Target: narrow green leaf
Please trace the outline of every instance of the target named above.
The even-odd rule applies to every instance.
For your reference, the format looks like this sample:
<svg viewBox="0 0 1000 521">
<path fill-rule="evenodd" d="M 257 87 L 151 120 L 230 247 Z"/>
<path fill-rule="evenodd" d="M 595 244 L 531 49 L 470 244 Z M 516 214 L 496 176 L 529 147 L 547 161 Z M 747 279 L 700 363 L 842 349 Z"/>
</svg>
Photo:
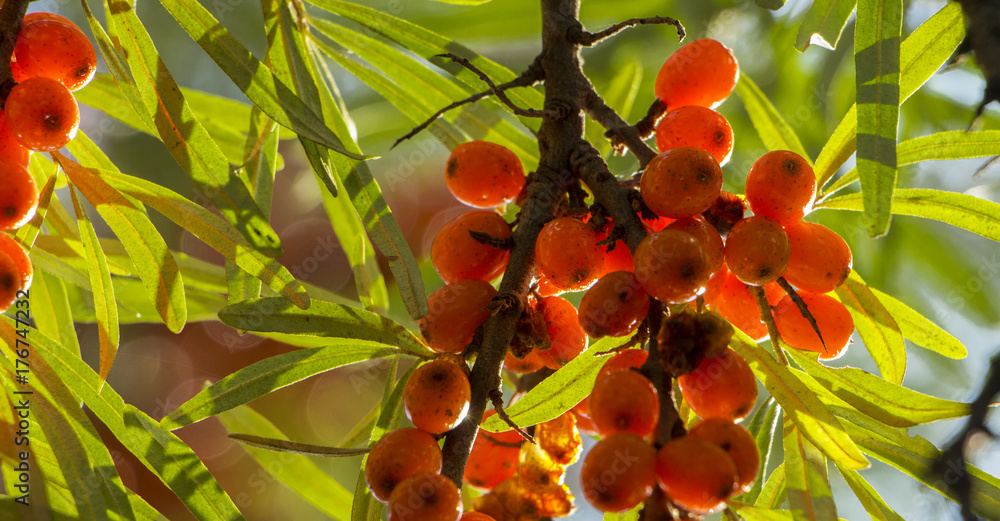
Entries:
<svg viewBox="0 0 1000 521">
<path fill-rule="evenodd" d="M 936 220 L 973 232 L 995 241 L 1000 241 L 1000 204 L 969 195 L 932 189 L 897 189 L 894 195 L 892 212 L 896 214 L 913 216 Z M 816 208 L 824 208 L 860 211 L 862 203 L 859 193 L 849 193 L 828 199 L 818 204 Z"/>
<path fill-rule="evenodd" d="M 789 506 L 796 520 L 823 521 L 837 521 L 836 509 L 829 483 L 826 460 L 822 453 L 803 436 L 792 420 L 785 418 L 783 442 L 784 440 L 785 466 Z"/>
<path fill-rule="evenodd" d="M 41 332 L 76 353 L 80 353 L 80 347 L 75 328 L 65 284 L 62 280 L 46 272 L 38 270 L 34 274 L 30 291 L 32 312 L 36 328 Z"/>
<path fill-rule="evenodd" d="M 909 98 L 920 86 L 924 84 L 953 53 L 965 35 L 961 6 L 956 3 L 950 2 L 910 34 L 902 43 L 899 49 L 899 104 Z M 851 107 L 819 154 L 814 168 L 818 182 L 818 186 L 822 187 L 836 172 L 841 165 L 852 155 L 857 144 L 858 107 L 856 103 Z M 891 139 L 895 142 L 896 135 Z"/>
<path fill-rule="evenodd" d="M 729 346 L 747 361 L 758 378 L 782 407 L 786 418 L 794 422 L 805 438 L 815 445 L 828 457 L 838 464 L 847 468 L 858 469 L 867 467 L 868 462 L 844 431 L 840 423 L 814 393 L 810 390 L 784 366 L 778 363 L 771 354 L 758 346 L 738 330 Z"/>
<path fill-rule="evenodd" d="M 101 177 L 117 190 L 142 202 L 189 231 L 225 257 L 256 277 L 294 304 L 303 309 L 309 307 L 309 297 L 298 281 L 277 261 L 263 255 L 226 221 L 207 209 L 153 182 L 119 173 L 108 171 L 99 171 Z"/>
<path fill-rule="evenodd" d="M 330 457 L 351 457 L 363 455 L 371 452 L 366 448 L 344 448 L 294 442 L 284 439 L 259 436 L 240 433 L 230 433 L 229 438 L 247 446 L 266 450 L 272 452 L 286 453 L 302 455 Z"/>
<path fill-rule="evenodd" d="M 70 192 L 77 215 L 78 225 L 89 266 L 90 284 L 92 288 L 99 335 L 99 358 L 101 385 L 104 383 L 115 359 L 120 341 L 120 333 L 118 319 L 118 309 L 116 303 L 107 260 L 98 240 L 96 233 L 87 213 L 80 203 L 75 190 L 71 189 Z"/>
<path fill-rule="evenodd" d="M 785 4 L 786 0 L 756 0 L 755 2 L 759 7 L 771 10 L 777 10 L 782 8 Z"/>
<path fill-rule="evenodd" d="M 218 381 L 197 394 L 161 420 L 161 426 L 168 430 L 174 430 L 238 406 L 314 375 L 339 367 L 367 360 L 385 357 L 400 353 L 399 349 L 375 342 L 359 340 L 331 340 L 328 347 L 298 350 L 268 358 L 239 370 Z"/>
<path fill-rule="evenodd" d="M 323 337 L 367 340 L 397 347 L 416 356 L 426 357 L 433 354 L 413 333 L 388 318 L 360 309 L 315 299 L 308 310 L 300 310 L 291 306 L 284 299 L 272 297 L 251 300 L 228 306 L 219 311 L 219 318 L 228 325 L 241 330 L 275 332 L 302 335 L 314 335 Z"/>
<path fill-rule="evenodd" d="M 885 379 L 898 384 L 902 383 L 906 366 L 905 341 L 895 320 L 856 272 L 852 270 L 847 280 L 836 290 L 836 294 L 849 311 L 861 338 Z"/>
<path fill-rule="evenodd" d="M 765 146 L 770 150 L 789 150 L 801 156 L 811 165 L 811 161 L 800 140 L 792 128 L 788 125 L 774 106 L 752 80 L 745 74 L 741 73 L 735 90 L 743 103 L 757 132 Z"/>
<path fill-rule="evenodd" d="M 738 513 L 743 520 L 748 521 L 793 521 L 793 512 L 768 509 L 736 502 L 728 501 L 728 506 Z"/>
<path fill-rule="evenodd" d="M 968 354 L 967 349 L 959 340 L 913 309 L 893 297 L 874 288 L 869 288 L 896 321 L 903 336 L 920 346 L 952 359 L 964 359 Z"/>
<path fill-rule="evenodd" d="M 622 345 L 631 339 L 631 335 L 627 337 L 606 337 L 591 345 L 578 356 L 544 380 L 506 410 L 509 417 L 517 426 L 526 427 L 554 419 L 575 406 L 591 393 L 598 371 L 610 357 L 594 355 Z M 510 426 L 495 414 L 482 423 L 481 428 L 492 433 L 511 430 Z"/>
<path fill-rule="evenodd" d="M 860 411 L 885 424 L 897 427 L 908 427 L 938 420 L 966 416 L 969 412 L 969 404 L 933 397 L 904 387 L 857 368 L 831 368 L 817 362 L 815 356 L 791 349 L 789 353 L 806 372 L 834 394 Z"/>
<path fill-rule="evenodd" d="M 768 467 L 772 453 L 771 449 L 778 424 L 780 408 L 772 396 L 766 403 L 758 409 L 747 428 L 750 433 L 754 438 L 760 458 L 760 463 L 756 477 L 750 490 L 737 498 L 742 501 L 753 502 L 759 497 L 764 483 L 765 473 Z"/>
<path fill-rule="evenodd" d="M 878 521 L 905 521 L 904 518 L 887 505 L 878 493 L 857 471 L 838 468 L 842 476 L 873 520 Z"/>
<path fill-rule="evenodd" d="M 897 175 L 896 144 L 900 99 L 900 48 L 903 0 L 858 0 L 858 12 L 855 36 L 855 54 L 857 97 L 857 162 L 864 202 L 864 218 L 870 238 L 881 236 L 888 230 L 891 213 L 892 192 L 895 188 Z"/>
<path fill-rule="evenodd" d="M 487 3 L 492 0 L 434 0 L 443 3 L 458 5 L 462 5 L 471 6 L 481 5 Z"/>
<path fill-rule="evenodd" d="M 834 50 L 838 44 L 844 29 L 853 12 L 858 0 L 814 0 L 814 1 L 801 22 L 796 39 L 795 47 L 802 53 L 811 44 L 815 44 L 830 50 Z"/>
<path fill-rule="evenodd" d="M 145 110 L 152 116 L 157 132 L 177 162 L 192 179 L 201 193 L 214 203 L 226 219 L 238 229 L 248 241 L 265 254 L 276 257 L 282 252 L 279 238 L 253 199 L 246 185 L 231 175 L 229 162 L 190 108 L 172 77 L 161 60 L 151 39 L 134 11 L 134 7 L 125 0 L 115 0 L 111 20 L 118 28 L 123 45 L 130 49 L 126 57 Z"/>
<path fill-rule="evenodd" d="M 777 509 L 786 501 L 787 495 L 785 464 L 781 463 L 771 474 L 761 490 L 760 494 L 753 505 L 759 508 Z"/>
<path fill-rule="evenodd" d="M 604 514 L 603 521 L 639 521 L 640 515 L 643 507 L 641 504 L 623 513 L 615 513 L 609 512 Z"/>
<path fill-rule="evenodd" d="M 261 467 L 279 481 L 325 514 L 340 521 L 349 521 L 352 496 L 345 488 L 317 465 L 311 458 L 298 454 L 284 453 L 248 446 L 247 451 Z M 287 441 L 285 434 L 262 415 L 244 405 L 219 414 L 218 418 L 230 433 L 242 433 Z"/>
<path fill-rule="evenodd" d="M 37 208 L 35 214 L 30 221 L 18 229 L 15 236 L 18 242 L 27 250 L 31 250 L 41 230 L 41 226 L 48 212 L 55 186 L 58 179 L 58 173 L 53 173 L 48 179 L 40 191 L 39 196 L 39 203 Z"/>
</svg>

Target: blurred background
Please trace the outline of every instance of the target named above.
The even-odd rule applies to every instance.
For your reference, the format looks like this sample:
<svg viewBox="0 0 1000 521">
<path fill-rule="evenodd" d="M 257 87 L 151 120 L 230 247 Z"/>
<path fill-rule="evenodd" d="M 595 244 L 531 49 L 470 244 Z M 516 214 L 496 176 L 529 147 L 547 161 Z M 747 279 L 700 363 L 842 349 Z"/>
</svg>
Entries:
<svg viewBox="0 0 1000 521">
<path fill-rule="evenodd" d="M 982 237 L 937 223 L 895 216 L 888 237 L 867 239 L 858 213 L 823 211 L 809 217 L 838 231 L 853 248 L 856 270 L 871 286 L 896 296 L 942 326 L 968 346 L 969 358 L 957 362 L 910 344 L 905 386 L 943 398 L 971 400 L 978 392 L 990 359 L 1000 348 L 1000 247 Z M 673 16 L 685 25 L 689 39 L 712 36 L 734 49 L 743 73 L 754 79 L 797 133 L 813 158 L 854 100 L 853 20 L 834 51 L 813 45 L 801 54 L 794 47 L 798 25 L 809 2 L 791 0 L 779 11 L 767 11 L 751 1 L 585 0 L 580 17 L 588 29 L 598 30 L 630 17 Z M 450 219 L 469 210 L 448 193 L 442 176 L 448 149 L 426 131 L 394 149 L 391 144 L 416 124 L 339 65 L 330 63 L 365 153 L 383 156 L 369 163 L 412 249 L 420 260 L 428 293 L 442 285 L 427 257 L 434 235 Z M 214 381 L 252 362 L 295 348 L 236 331 L 218 322 L 191 322 L 178 336 L 157 325 L 123 325 L 122 344 L 108 382 L 129 401 L 157 420 L 195 394 L 206 381 Z M 250 404 L 295 441 L 338 446 L 359 442 L 354 428 L 369 421 L 384 389 L 389 364 L 385 361 L 344 367 L 291 386 Z M 296 140 L 281 142 L 284 167 L 276 176 L 272 221 L 286 248 L 281 261 L 297 278 L 350 299 L 357 299 L 352 273 L 321 204 L 320 192 Z M 421 25 L 519 72 L 540 52 L 538 2 L 498 0 L 473 8 L 425 0 L 374 0 L 358 2 Z M 214 417 L 176 432 L 195 449 L 249 519 L 326 519 L 321 513 L 287 489 L 226 436 L 226 429 Z M 642 26 L 584 52 L 585 69 L 598 91 L 621 100 L 629 121 L 640 119 L 653 99 L 652 86 L 659 66 L 679 45 L 670 26 Z M 940 72 L 902 106 L 899 139 L 968 128 L 985 84 L 977 68 L 968 64 Z M 193 199 L 196 191 L 160 142 L 117 121 L 112 114 L 84 107 L 82 128 L 126 173 L 151 179 Z M 247 103 L 244 96 L 156 2 L 138 2 L 138 12 L 179 84 Z M 900 169 L 899 186 L 948 189 L 1000 202 L 1000 164 L 973 178 L 984 160 L 923 163 Z M 887 503 L 908 520 L 957 519 L 957 507 L 898 471 L 872 459 L 872 467 L 862 473 L 881 492 Z M 735 94 L 718 109 L 730 122 L 736 135 L 734 156 L 724 168 L 727 190 L 741 192 L 747 169 L 765 150 Z M 245 0 L 203 0 L 203 4 L 259 58 L 266 48 L 259 3 Z M 175 498 L 104 431 L 126 485 L 143 495 L 172 520 L 193 519 Z M 162 219 L 157 222 L 172 248 L 220 266 L 223 258 L 187 232 Z M 353 491 L 361 458 L 315 459 L 316 464 Z M 830 473 L 841 518 L 862 519 L 868 517 L 835 470 Z M 943 1 L 906 1 L 904 36 L 942 7 Z M 70 1 L 38 0 L 30 9 L 59 12 L 88 30 L 79 5 Z M 941 447 L 964 422 L 952 420 L 912 429 Z M 1000 443 L 983 443 L 974 460 L 987 472 L 1000 475 Z M 846 356 L 833 363 L 878 371 L 864 348 L 857 340 Z M 85 360 L 97 366 L 97 328 L 78 325 Z M 576 465 L 566 478 L 579 499 L 575 520 L 601 519 L 580 496 Z M 393 303 L 388 315 L 412 328 L 383 264 Z M 634 172 L 638 164 L 629 157 L 610 158 L 613 171 L 624 176 Z M 987 110 L 985 128 L 1000 129 L 1000 112 L 995 102 Z M 487 102 L 482 109 L 517 126 L 518 122 Z M 312 8 L 309 13 L 355 28 L 350 22 Z M 588 121 L 588 136 L 599 141 L 603 132 Z M 462 125 L 472 139 L 484 137 L 483 130 Z"/>
</svg>

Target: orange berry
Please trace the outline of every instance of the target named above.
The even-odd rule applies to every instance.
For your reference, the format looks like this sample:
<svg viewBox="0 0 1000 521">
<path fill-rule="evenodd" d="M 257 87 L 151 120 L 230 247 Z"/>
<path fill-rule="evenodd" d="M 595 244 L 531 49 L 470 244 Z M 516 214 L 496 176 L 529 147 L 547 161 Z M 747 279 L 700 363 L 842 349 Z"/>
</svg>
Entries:
<svg viewBox="0 0 1000 521">
<path fill-rule="evenodd" d="M 20 271 L 14 260 L 7 253 L 0 252 L 0 312 L 6 311 L 18 299 L 18 292 L 25 289 Z"/>
<path fill-rule="evenodd" d="M 5 162 L 12 162 L 27 167 L 30 160 L 31 151 L 26 148 L 11 134 L 2 110 L 0 112 L 0 161 Z"/>
<path fill-rule="evenodd" d="M 6 162 L 0 161 L 0 230 L 11 230 L 21 227 L 33 218 L 39 204 L 37 187 L 33 178 L 25 166 L 12 162 Z"/>
<path fill-rule="evenodd" d="M 742 331 L 754 340 L 759 341 L 769 334 L 763 322 L 756 299 L 750 291 L 750 287 L 727 271 L 721 281 L 721 295 L 711 307 L 716 310 L 734 326 Z M 772 282 L 764 286 L 770 304 L 775 305 L 785 293 L 776 283 Z"/>
<path fill-rule="evenodd" d="M 597 435 L 598 431 L 589 414 L 589 396 L 577 404 L 572 410 L 575 417 L 578 430 L 582 433 Z"/>
<path fill-rule="evenodd" d="M 604 375 L 619 371 L 628 370 L 632 368 L 639 368 L 645 363 L 648 357 L 648 352 L 643 349 L 626 349 L 611 356 L 604 364 L 598 372 L 597 378 L 601 378 Z"/>
<path fill-rule="evenodd" d="M 604 252 L 603 258 L 601 276 L 614 271 L 633 271 L 634 261 L 632 255 L 624 241 L 620 239 L 614 243 L 612 250 L 607 250 L 612 246 L 607 246 L 603 245 L 599 246 Z M 613 224 L 609 221 L 597 235 L 598 243 L 603 242 L 608 238 L 613 228 Z"/>
<path fill-rule="evenodd" d="M 753 436 L 742 426 L 722 418 L 707 418 L 696 425 L 689 431 L 688 436 L 704 439 L 713 443 L 723 449 L 734 461 L 737 471 L 737 489 L 749 489 L 756 477 L 760 462 L 760 456 Z"/>
<path fill-rule="evenodd" d="M 636 329 L 648 313 L 649 305 L 649 297 L 645 289 L 639 283 L 631 271 L 616 271 L 604 275 L 583 296 L 579 305 L 579 322 L 586 334 L 594 338 L 606 336 L 626 336 Z"/>
<path fill-rule="evenodd" d="M 576 308 L 568 300 L 554 296 L 540 299 L 535 306 L 537 311 L 541 312 L 546 326 L 550 341 L 550 349 L 539 351 L 539 356 L 545 366 L 556 370 L 570 361 L 586 349 L 587 341 L 586 334 L 580 325 Z"/>
<path fill-rule="evenodd" d="M 690 436 L 671 439 L 658 452 L 656 460 L 656 472 L 659 484 L 667 496 L 678 506 L 695 513 L 707 514 L 721 507 L 723 503 L 734 491 L 737 478 L 737 470 L 734 462 L 725 451 L 710 441 Z"/>
<path fill-rule="evenodd" d="M 703 359 L 696 369 L 689 374 L 680 376 L 677 380 L 684 399 L 695 413 L 702 418 L 724 418 L 731 421 L 744 418 L 753 408 L 757 397 L 757 381 L 748 363 L 738 354 L 728 348 L 718 356 Z"/>
<path fill-rule="evenodd" d="M 463 509 L 460 491 L 453 482 L 439 474 L 428 472 L 417 472 L 399 483 L 393 491 L 388 502 L 389 521 L 458 521 L 462 515 Z"/>
<path fill-rule="evenodd" d="M 578 219 L 570 217 L 560 217 L 550 221 L 543 227 L 536 240 L 535 253 L 539 273 L 547 279 L 555 286 L 564 290 L 573 291 L 585 289 L 595 281 L 601 272 L 603 265 L 604 250 L 598 244 L 597 235 L 589 226 Z"/>
<path fill-rule="evenodd" d="M 722 266 L 724 258 L 724 244 L 721 236 L 715 228 L 699 215 L 694 217 L 681 218 L 670 224 L 666 229 L 675 229 L 689 233 L 699 241 L 704 249 L 710 260 L 711 271 L 716 271 Z"/>
<path fill-rule="evenodd" d="M 519 374 L 525 374 L 534 372 L 540 369 L 544 366 L 543 360 L 540 356 L 540 352 L 536 349 L 532 349 L 524 358 L 520 359 L 517 358 L 508 350 L 504 363 L 504 368 Z"/>
<path fill-rule="evenodd" d="M 78 90 L 91 81 L 96 72 L 96 52 L 86 35 L 76 26 L 53 20 L 41 20 L 27 24 L 23 24 L 17 38 L 13 54 L 12 71 L 15 81 L 22 82 L 27 79 L 37 77 L 46 77 L 59 81 L 71 91 Z"/>
<path fill-rule="evenodd" d="M 656 482 L 656 452 L 651 445 L 638 436 L 630 433 L 617 433 L 609 436 L 592 447 L 586 455 L 581 469 L 580 480 L 584 496 L 591 505 L 602 512 L 625 512 L 635 507 L 651 495 Z"/>
<path fill-rule="evenodd" d="M 27 13 L 22 20 L 22 28 L 30 24 L 38 21 L 47 20 L 61 22 L 68 25 L 79 28 L 76 24 L 66 17 L 50 12 L 43 12 Z"/>
<path fill-rule="evenodd" d="M 438 359 L 426 364 L 415 370 L 405 385 L 403 396 L 405 412 L 415 427 L 433 434 L 444 433 L 454 428 L 465 418 L 470 404 L 471 390 L 467 375 L 464 369 L 450 360 Z"/>
<path fill-rule="evenodd" d="M 643 200 L 649 208 L 659 215 L 672 218 L 690 217 L 701 213 L 710 207 L 720 194 L 723 182 L 723 174 L 718 162 L 711 154 L 701 149 L 690 147 L 679 147 L 670 149 L 657 155 L 646 167 L 640 179 L 640 192 Z"/>
<path fill-rule="evenodd" d="M 556 287 L 550 280 L 543 275 L 538 275 L 536 290 L 540 297 L 556 296 L 566 292 L 566 291 L 561 288 Z"/>
<path fill-rule="evenodd" d="M 670 56 L 659 71 L 654 88 L 655 95 L 670 109 L 687 105 L 697 105 L 712 108 L 721 103 L 733 91 L 739 76 L 739 68 L 733 53 L 720 42 L 710 39 L 699 39 L 682 46 Z"/>
<path fill-rule="evenodd" d="M 695 105 L 681 106 L 669 112 L 657 124 L 655 132 L 657 146 L 660 152 L 683 146 L 695 147 L 709 152 L 720 165 L 725 165 L 731 156 L 733 145 L 733 131 L 727 120 L 719 113 L 709 108 Z"/>
<path fill-rule="evenodd" d="M 390 495 L 397 484 L 407 477 L 419 471 L 440 473 L 442 466 L 442 455 L 436 440 L 430 434 L 415 428 L 402 428 L 390 432 L 381 438 L 370 451 L 365 468 L 365 480 L 374 497 L 384 503 L 388 502 Z"/>
<path fill-rule="evenodd" d="M 844 282 L 851 271 L 853 258 L 849 247 L 842 237 L 835 232 L 819 224 L 802 221 L 788 225 L 784 229 L 788 236 L 791 248 L 791 253 L 788 265 L 783 275 L 787 281 L 798 288 L 817 293 L 826 293 L 834 290 Z"/>
<path fill-rule="evenodd" d="M 502 145 L 485 141 L 478 140 L 460 144 L 452 152 L 447 162 L 445 181 L 454 196 L 466 204 L 480 208 L 494 208 L 514 200 L 523 188 L 525 181 L 525 176 L 522 164 L 516 154 Z"/>
<path fill-rule="evenodd" d="M 418 320 L 418 325 L 424 339 L 431 348 L 439 352 L 459 353 L 472 341 L 475 331 L 489 316 L 490 312 L 487 308 L 497 291 L 487 282 L 476 279 L 466 279 L 454 282 L 436 290 L 428 298 L 429 314 Z"/>
<path fill-rule="evenodd" d="M 728 234 L 724 251 L 725 260 L 732 274 L 747 284 L 760 286 L 775 281 L 784 271 L 788 264 L 791 253 L 791 249 L 787 235 L 778 222 L 759 216 L 751 216 L 736 223 Z"/>
<path fill-rule="evenodd" d="M 79 107 L 71 92 L 59 81 L 44 77 L 33 77 L 25 80 L 12 88 L 5 104 L 5 117 L 11 134 L 26 148 L 38 151 L 51 151 L 60 149 L 75 137 L 80 121 Z"/>
<path fill-rule="evenodd" d="M 488 490 L 492 489 L 503 480 L 513 476 L 517 473 L 521 438 L 517 432 L 509 431 L 498 433 L 492 433 L 480 430 L 477 435 L 466 464 L 463 479 L 470 485 L 482 490 Z M 484 420 L 497 413 L 491 409 L 485 413 Z"/>
<path fill-rule="evenodd" d="M 780 150 L 766 153 L 755 162 L 747 175 L 745 191 L 748 204 L 755 215 L 766 217 L 786 226 L 801 219 L 811 205 L 816 192 L 816 180 L 814 172 L 805 159 L 791 151 Z"/>
<path fill-rule="evenodd" d="M 690 234 L 682 231 L 665 229 L 648 236 L 641 241 L 635 252 L 635 277 L 651 296 L 669 304 L 676 304 L 689 301 L 702 293 L 712 274 L 711 262 L 700 242 Z"/>
<path fill-rule="evenodd" d="M 535 438 L 538 445 L 557 465 L 568 466 L 576 462 L 579 457 L 582 447 L 582 441 L 579 430 L 577 428 L 575 416 L 571 413 L 567 412 L 552 420 L 535 425 Z"/>
<path fill-rule="evenodd" d="M 854 329 L 854 322 L 848 310 L 842 303 L 827 295 L 799 290 L 798 294 L 805 303 L 807 308 L 813 316 L 822 335 L 822 342 L 816 334 L 809 322 L 802 314 L 790 296 L 785 296 L 774 309 L 774 316 L 779 335 L 786 342 L 794 348 L 820 353 L 819 359 L 830 360 L 839 357 L 850 342 Z"/>
<path fill-rule="evenodd" d="M 498 239 L 508 238 L 511 234 L 511 227 L 499 214 L 491 210 L 477 210 L 459 216 L 448 223 L 439 231 L 432 245 L 431 254 L 432 263 L 443 280 L 448 283 L 464 279 L 480 279 L 486 281 L 493 280 L 504 271 L 509 254 L 508 250 L 500 249 L 483 243 L 473 238 L 470 232 L 479 232 Z"/>
<path fill-rule="evenodd" d="M 33 276 L 33 266 L 27 253 L 16 240 L 4 233 L 0 233 L 0 252 L 8 255 L 14 262 L 24 291 L 30 288 Z"/>
<path fill-rule="evenodd" d="M 618 432 L 629 432 L 644 437 L 652 433 L 656 426 L 659 418 L 659 399 L 656 389 L 648 379 L 637 371 L 625 370 L 610 373 L 596 379 L 589 401 L 589 407 L 591 418 L 601 434 L 606 436 Z"/>
<path fill-rule="evenodd" d="M 640 213 L 640 219 L 647 231 L 647 233 L 651 233 L 665 229 L 669 225 L 676 219 L 661 216 L 657 216 L 654 218 L 644 218 Z"/>
<path fill-rule="evenodd" d="M 459 521 L 496 521 L 494 518 L 486 514 L 479 512 L 464 512 L 461 517 Z"/>
</svg>

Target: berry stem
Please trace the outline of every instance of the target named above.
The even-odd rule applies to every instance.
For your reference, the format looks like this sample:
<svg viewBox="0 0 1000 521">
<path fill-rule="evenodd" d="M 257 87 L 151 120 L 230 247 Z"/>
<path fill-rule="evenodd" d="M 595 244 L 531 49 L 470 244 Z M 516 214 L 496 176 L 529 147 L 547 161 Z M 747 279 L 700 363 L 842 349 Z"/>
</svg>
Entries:
<svg viewBox="0 0 1000 521">
<path fill-rule="evenodd" d="M 21 27 L 21 22 L 27 11 L 29 0 L 7 0 L 3 5 L 4 9 L 0 10 L 0 108 L 2 108 L 11 89 L 15 84 L 10 66 L 16 40 Z"/>
<path fill-rule="evenodd" d="M 767 328 L 770 337 L 774 352 L 779 362 L 788 367 L 789 362 L 781 347 L 780 336 L 777 329 L 765 291 L 762 286 L 750 286 L 749 290 L 756 300 L 760 311 L 761 317 Z"/>
</svg>

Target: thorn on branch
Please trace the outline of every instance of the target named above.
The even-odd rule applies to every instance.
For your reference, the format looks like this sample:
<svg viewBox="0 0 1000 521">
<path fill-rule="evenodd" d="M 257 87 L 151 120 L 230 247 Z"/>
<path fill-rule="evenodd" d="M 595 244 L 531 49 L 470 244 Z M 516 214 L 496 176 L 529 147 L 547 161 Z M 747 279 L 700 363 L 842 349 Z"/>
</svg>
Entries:
<svg viewBox="0 0 1000 521">
<path fill-rule="evenodd" d="M 616 24 L 604 30 L 595 33 L 591 33 L 580 28 L 573 27 L 567 36 L 573 42 L 585 46 L 592 46 L 620 32 L 625 29 L 640 25 L 668 24 L 675 27 L 680 41 L 684 39 L 686 35 L 686 31 L 681 23 L 673 18 L 657 16 L 658 17 L 640 18 L 633 18 Z"/>
<path fill-rule="evenodd" d="M 527 117 L 536 117 L 540 118 L 549 114 L 545 110 L 529 109 L 520 108 L 513 103 L 506 95 L 503 90 L 490 79 L 488 75 L 479 69 L 468 60 L 452 53 L 446 53 L 436 56 L 447 58 L 470 70 L 489 86 L 494 95 L 517 115 Z"/>
<path fill-rule="evenodd" d="M 667 106 L 657 97 L 647 111 L 647 114 L 639 121 L 634 126 L 640 138 L 647 139 L 653 135 L 656 125 L 662 117 L 667 111 Z"/>
<path fill-rule="evenodd" d="M 781 287 L 796 305 L 803 317 L 807 319 L 814 331 L 820 339 L 824 352 L 828 353 L 828 350 L 817 323 L 811 311 L 809 310 L 804 301 L 787 281 L 784 277 L 780 277 L 776 280 Z"/>
<path fill-rule="evenodd" d="M 789 362 L 781 347 L 780 336 L 776 327 L 773 315 L 764 290 L 762 286 L 750 286 L 749 288 L 751 293 L 755 298 L 757 302 L 761 317 L 767 328 L 775 354 L 780 362 L 784 365 L 788 366 Z"/>
<path fill-rule="evenodd" d="M 489 392 L 489 397 L 496 411 L 498 416 L 514 430 L 520 434 L 523 438 L 533 444 L 537 444 L 533 437 L 520 427 L 516 425 L 513 421 L 507 414 L 504 407 L 502 396 L 502 392 L 498 389 L 494 389 Z"/>
</svg>

